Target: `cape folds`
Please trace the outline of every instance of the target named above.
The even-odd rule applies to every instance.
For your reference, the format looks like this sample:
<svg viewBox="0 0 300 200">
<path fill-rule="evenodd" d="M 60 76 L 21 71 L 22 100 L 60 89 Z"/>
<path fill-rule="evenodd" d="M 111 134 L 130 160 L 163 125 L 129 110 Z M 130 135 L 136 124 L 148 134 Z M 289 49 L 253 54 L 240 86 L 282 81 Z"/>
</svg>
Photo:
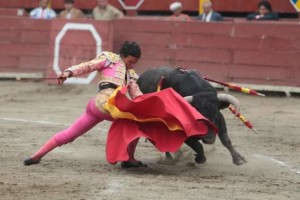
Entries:
<svg viewBox="0 0 300 200">
<path fill-rule="evenodd" d="M 193 107 L 177 93 L 173 89 L 169 88 L 158 92 L 141 95 L 132 100 L 126 96 L 128 88 L 124 87 L 116 90 L 104 107 L 111 115 L 115 119 L 112 124 L 108 134 L 106 149 L 107 162 L 114 164 L 119 161 L 127 161 L 129 158 L 127 149 L 130 143 L 137 138 L 142 137 L 146 138 L 153 143 L 156 148 L 162 152 L 173 152 L 177 151 L 188 137 L 195 136 L 201 137 L 207 134 L 208 128 L 210 128 L 217 132 L 217 128 L 207 119 L 203 116 Z"/>
</svg>

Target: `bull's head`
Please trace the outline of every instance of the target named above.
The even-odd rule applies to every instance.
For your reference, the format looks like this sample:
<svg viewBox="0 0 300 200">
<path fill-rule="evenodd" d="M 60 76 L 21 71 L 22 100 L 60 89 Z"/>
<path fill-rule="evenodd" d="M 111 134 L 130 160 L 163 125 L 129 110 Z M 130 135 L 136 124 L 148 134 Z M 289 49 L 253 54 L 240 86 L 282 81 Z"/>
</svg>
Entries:
<svg viewBox="0 0 300 200">
<path fill-rule="evenodd" d="M 240 108 L 240 104 L 239 100 L 234 97 L 234 96 L 226 94 L 218 94 L 217 96 L 220 102 L 226 102 L 224 103 L 229 104 L 226 106 L 227 108 L 230 103 L 231 104 L 235 107 L 236 113 L 236 114 L 239 113 Z M 194 102 L 193 101 L 193 96 L 187 96 L 183 98 L 188 101 L 190 103 Z"/>
</svg>

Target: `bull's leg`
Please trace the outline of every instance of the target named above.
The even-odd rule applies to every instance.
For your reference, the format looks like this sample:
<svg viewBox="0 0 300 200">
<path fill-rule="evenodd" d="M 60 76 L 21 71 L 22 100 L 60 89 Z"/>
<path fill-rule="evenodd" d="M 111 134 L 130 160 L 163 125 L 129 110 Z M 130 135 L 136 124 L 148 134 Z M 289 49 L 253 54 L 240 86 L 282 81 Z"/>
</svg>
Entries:
<svg viewBox="0 0 300 200">
<path fill-rule="evenodd" d="M 236 165 L 241 165 L 246 163 L 247 162 L 246 159 L 237 152 L 232 145 L 231 141 L 227 133 L 226 123 L 224 117 L 220 112 L 218 118 L 217 122 L 219 131 L 219 137 L 222 143 L 229 151 L 230 152 L 233 159 L 233 163 Z"/>
<path fill-rule="evenodd" d="M 216 135 L 213 130 L 209 129 L 208 134 L 207 132 L 207 136 L 206 134 L 205 136 L 202 140 L 203 143 L 206 144 L 213 144 L 215 143 Z"/>
<path fill-rule="evenodd" d="M 202 164 L 206 162 L 206 158 L 204 152 L 202 144 L 198 141 L 198 139 L 194 137 L 192 137 L 188 138 L 185 142 L 185 144 L 186 144 L 194 150 L 197 154 L 195 154 L 196 158 L 195 156 L 195 162 L 199 164 Z"/>
<path fill-rule="evenodd" d="M 166 152 L 165 155 L 166 156 L 166 160 L 170 161 L 174 159 L 173 158 L 170 152 Z"/>
</svg>

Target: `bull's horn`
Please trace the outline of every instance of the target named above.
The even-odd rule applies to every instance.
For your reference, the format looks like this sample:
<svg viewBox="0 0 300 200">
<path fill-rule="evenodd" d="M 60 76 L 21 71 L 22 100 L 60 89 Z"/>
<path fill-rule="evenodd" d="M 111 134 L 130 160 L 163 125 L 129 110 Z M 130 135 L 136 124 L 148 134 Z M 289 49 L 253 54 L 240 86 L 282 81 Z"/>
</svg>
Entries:
<svg viewBox="0 0 300 200">
<path fill-rule="evenodd" d="M 219 101 L 223 101 L 233 105 L 235 107 L 236 113 L 234 114 L 238 114 L 240 109 L 240 104 L 239 100 L 234 97 L 234 96 L 226 94 L 218 94 L 217 96 L 219 100 Z"/>
<path fill-rule="evenodd" d="M 193 99 L 193 96 L 185 96 L 184 98 L 187 102 L 192 103 Z"/>
</svg>

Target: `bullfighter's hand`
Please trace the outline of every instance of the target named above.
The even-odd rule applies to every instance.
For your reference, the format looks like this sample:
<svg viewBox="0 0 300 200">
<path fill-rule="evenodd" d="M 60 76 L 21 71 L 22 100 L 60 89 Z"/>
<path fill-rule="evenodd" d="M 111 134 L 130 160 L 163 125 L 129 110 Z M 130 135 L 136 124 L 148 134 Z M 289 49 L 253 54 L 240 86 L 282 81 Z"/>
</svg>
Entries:
<svg viewBox="0 0 300 200">
<path fill-rule="evenodd" d="M 59 85 L 63 84 L 65 80 L 67 80 L 68 77 L 70 77 L 70 72 L 68 71 L 64 72 L 62 74 L 58 76 L 58 83 Z"/>
</svg>

